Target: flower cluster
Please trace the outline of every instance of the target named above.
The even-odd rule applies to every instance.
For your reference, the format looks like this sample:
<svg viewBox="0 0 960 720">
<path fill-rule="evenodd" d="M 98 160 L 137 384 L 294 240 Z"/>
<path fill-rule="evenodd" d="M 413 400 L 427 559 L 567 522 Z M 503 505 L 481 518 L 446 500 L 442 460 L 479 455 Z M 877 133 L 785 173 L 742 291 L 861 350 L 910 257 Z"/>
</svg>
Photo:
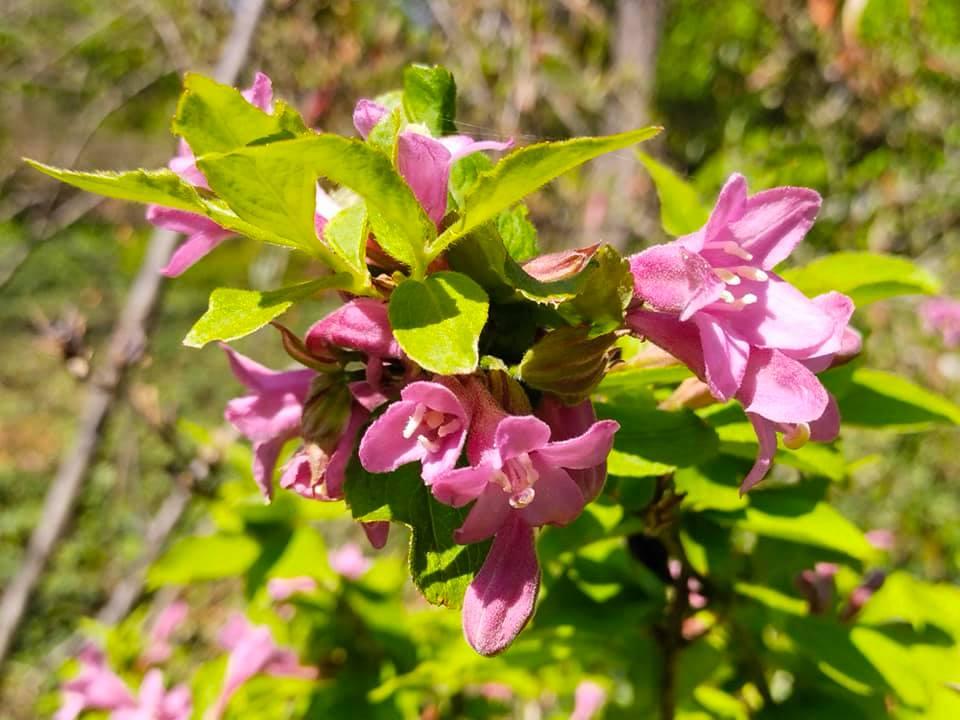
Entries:
<svg viewBox="0 0 960 720">
<path fill-rule="evenodd" d="M 607 374 L 628 366 L 616 340 L 631 332 L 689 367 L 703 385 L 683 392 L 741 404 L 758 437 L 759 455 L 740 487 L 745 493 L 766 477 L 781 434 L 787 447 L 834 439 L 839 429 L 839 408 L 816 374 L 856 355 L 861 336 L 848 325 L 854 309 L 851 299 L 834 291 L 809 299 L 774 271 L 811 229 L 822 200 L 812 189 L 782 187 L 749 195 L 742 175 L 729 177 L 704 228 L 625 259 L 603 244 L 538 257 L 535 229 L 527 219 L 522 197 L 590 158 L 652 138 L 657 128 L 520 148 L 495 164 L 485 153 L 511 151 L 513 140 L 477 140 L 457 133 L 451 115 L 455 85 L 443 68 L 410 68 L 402 95 L 358 102 L 352 116 L 358 138 L 316 132 L 273 96 L 271 81 L 261 73 L 243 95 L 191 77 L 174 124 L 185 137 L 175 158 L 153 181 L 171 206 L 150 206 L 149 221 L 188 235 L 164 272 L 177 276 L 235 232 L 301 250 L 331 266 L 323 288 L 340 290 L 343 303 L 299 336 L 276 322 L 284 348 L 301 367 L 275 372 L 223 345 L 233 372 L 247 392 L 227 404 L 226 419 L 253 444 L 253 478 L 267 502 L 279 486 L 313 501 L 351 500 L 352 483 L 382 483 L 382 494 L 394 493 L 400 472 L 431 510 L 457 517 L 458 526 L 441 541 L 490 546 L 463 596 L 463 629 L 469 644 L 484 656 L 500 652 L 515 639 L 533 613 L 541 576 L 535 541 L 539 527 L 568 525 L 601 493 L 619 422 L 599 417 L 590 397 Z M 299 286 L 284 289 L 291 303 L 251 303 L 235 312 L 212 303 L 203 342 L 236 338 L 255 330 L 304 295 Z M 389 528 L 384 513 L 356 514 L 374 547 L 384 546 Z M 363 574 L 366 563 L 356 552 L 337 558 L 347 576 Z M 311 588 L 307 578 L 271 588 L 278 599 Z M 155 186 L 117 189 L 120 197 L 155 197 Z M 143 177 L 120 174 L 97 183 L 141 183 Z M 695 583 L 689 585 L 690 604 L 706 600 Z M 72 183 L 79 176 L 40 168 Z M 214 138 L 202 123 L 226 126 Z M 319 182 L 343 185 L 327 191 Z"/>
</svg>

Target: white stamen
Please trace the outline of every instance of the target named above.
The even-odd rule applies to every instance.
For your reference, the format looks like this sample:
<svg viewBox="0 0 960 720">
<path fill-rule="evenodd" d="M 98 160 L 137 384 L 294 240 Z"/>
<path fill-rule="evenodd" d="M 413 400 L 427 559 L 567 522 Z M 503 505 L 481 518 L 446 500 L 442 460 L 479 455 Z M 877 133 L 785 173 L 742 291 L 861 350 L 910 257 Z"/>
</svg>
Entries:
<svg viewBox="0 0 960 720">
<path fill-rule="evenodd" d="M 759 282 L 764 282 L 768 280 L 768 274 L 762 269 L 749 266 L 739 266 L 734 268 L 733 267 L 733 272 L 746 279 L 753 280 Z"/>
<path fill-rule="evenodd" d="M 516 459 L 523 470 L 527 486 L 528 485 L 533 485 L 539 478 L 539 474 L 535 469 L 529 456 L 527 453 L 523 453 L 516 458 Z"/>
<path fill-rule="evenodd" d="M 745 306 L 755 304 L 758 300 L 757 296 L 751 293 L 747 293 L 740 298 L 737 302 L 740 306 Z"/>
<path fill-rule="evenodd" d="M 795 424 L 795 426 L 783 435 L 783 442 L 785 447 L 794 450 L 801 448 L 809 441 L 811 432 L 809 424 L 805 422 Z"/>
<path fill-rule="evenodd" d="M 752 254 L 747 251 L 734 241 L 723 241 L 719 246 L 722 251 L 730 255 L 749 261 L 753 259 Z"/>
<path fill-rule="evenodd" d="M 503 471 L 497 471 L 492 478 L 492 482 L 496 483 L 498 485 L 506 492 L 510 492 L 511 490 L 509 478 L 507 476 Z"/>
<path fill-rule="evenodd" d="M 436 442 L 431 441 L 425 435 L 420 435 L 416 438 L 419 445 L 429 452 L 438 452 L 440 448 L 440 444 Z"/>
<path fill-rule="evenodd" d="M 410 439 L 414 434 L 420 425 L 426 411 L 425 407 L 422 403 L 418 403 L 406 424 L 402 433 L 404 439 Z"/>
<path fill-rule="evenodd" d="M 515 509 L 521 509 L 532 503 L 535 497 L 535 491 L 533 487 L 528 487 L 523 490 L 510 496 L 508 502 L 511 507 Z"/>
<path fill-rule="evenodd" d="M 736 299 L 730 291 L 725 290 L 720 293 L 720 298 L 724 303 L 732 304 L 736 302 Z"/>
<path fill-rule="evenodd" d="M 729 270 L 724 268 L 716 268 L 714 271 L 721 280 L 728 285 L 735 286 L 740 284 L 741 280 L 740 276 Z"/>
<path fill-rule="evenodd" d="M 462 428 L 462 424 L 460 420 L 455 418 L 437 428 L 437 434 L 439 438 L 443 438 L 449 435 L 457 432 Z"/>
</svg>

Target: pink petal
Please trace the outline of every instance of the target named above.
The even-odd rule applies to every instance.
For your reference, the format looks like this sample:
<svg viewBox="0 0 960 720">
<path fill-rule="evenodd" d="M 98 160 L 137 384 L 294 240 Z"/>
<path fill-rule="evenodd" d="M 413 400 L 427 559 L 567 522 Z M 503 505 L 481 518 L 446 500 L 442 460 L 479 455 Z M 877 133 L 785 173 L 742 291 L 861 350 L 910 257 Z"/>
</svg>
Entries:
<svg viewBox="0 0 960 720">
<path fill-rule="evenodd" d="M 322 222 L 323 226 L 328 221 L 342 209 L 340 205 L 317 183 L 315 194 L 315 219 Z M 318 231 L 318 235 L 322 235 L 322 226 Z"/>
<path fill-rule="evenodd" d="M 652 247 L 630 258 L 630 267 L 634 280 L 635 295 L 653 310 L 678 314 L 683 321 L 707 305 L 718 300 L 725 286 L 704 258 L 674 242 Z"/>
<path fill-rule="evenodd" d="M 287 438 L 278 438 L 270 441 L 253 444 L 253 478 L 265 500 L 269 502 L 272 498 L 273 492 L 273 485 L 272 480 L 279 454 Z"/>
<path fill-rule="evenodd" d="M 310 593 L 317 589 L 318 585 L 314 578 L 307 576 L 300 576 L 289 578 L 273 578 L 268 581 L 267 586 L 267 591 L 270 599 L 276 602 L 281 602 L 288 599 L 295 594 L 302 593 Z"/>
<path fill-rule="evenodd" d="M 288 392 L 305 399 L 312 379 L 317 374 L 311 370 L 305 369 L 289 371 L 275 371 L 239 353 L 225 343 L 220 343 L 220 347 L 227 355 L 231 369 L 236 378 L 250 390 L 264 392 Z"/>
<path fill-rule="evenodd" d="M 495 655 L 508 647 L 527 623 L 532 615 L 539 587 L 540 571 L 536 556 L 532 529 L 519 519 L 515 519 L 503 527 L 497 535 L 482 568 L 468 587 L 463 605 L 463 628 L 466 639 L 477 652 L 485 656 Z"/>
<path fill-rule="evenodd" d="M 168 163 L 168 167 L 183 180 L 187 183 L 196 187 L 208 190 L 210 189 L 206 179 L 197 166 L 195 157 L 187 142 L 181 138 L 178 145 L 177 153 Z"/>
<path fill-rule="evenodd" d="M 343 487 L 346 477 L 346 469 L 354 453 L 360 428 L 365 424 L 369 417 L 369 412 L 361 406 L 354 403 L 351 407 L 347 422 L 335 447 L 325 474 L 325 483 L 327 493 L 331 499 L 339 499 L 343 497 Z"/>
<path fill-rule="evenodd" d="M 551 524 L 563 526 L 576 519 L 582 511 L 585 501 L 580 489 L 567 472 L 562 469 L 549 466 L 537 459 L 533 462 L 540 477 L 534 485 L 535 495 L 533 501 L 519 512 L 525 522 L 532 527 Z"/>
<path fill-rule="evenodd" d="M 505 460 L 543 448 L 549 442 L 551 433 L 550 428 L 545 422 L 533 416 L 507 416 L 498 423 L 494 437 L 494 444 L 501 459 Z"/>
<path fill-rule="evenodd" d="M 626 324 L 637 334 L 648 339 L 653 343 L 665 350 L 691 369 L 701 379 L 705 378 L 704 354 L 699 331 L 696 325 L 690 322 L 681 322 L 675 315 L 641 310 L 632 310 L 625 318 Z"/>
<path fill-rule="evenodd" d="M 741 484 L 740 491 L 741 495 L 745 494 L 763 480 L 770 468 L 777 449 L 777 438 L 775 424 L 758 415 L 751 413 L 746 413 L 757 435 L 759 446 L 758 456 L 752 468 Z"/>
<path fill-rule="evenodd" d="M 708 242 L 719 238 L 725 228 L 742 217 L 748 205 L 746 179 L 740 173 L 733 173 L 729 177 L 719 193 L 718 198 L 705 227 L 704 238 Z"/>
<path fill-rule="evenodd" d="M 822 202 L 820 195 L 813 190 L 797 187 L 780 187 L 758 193 L 747 200 L 742 216 L 729 224 L 729 230 L 744 249 L 753 255 L 752 263 L 769 271 L 786 258 L 803 238 L 814 223 Z"/>
<path fill-rule="evenodd" d="M 841 362 L 855 356 L 859 353 L 862 341 L 860 334 L 848 325 L 854 311 L 853 301 L 847 296 L 837 292 L 828 292 L 812 299 L 813 303 L 834 321 L 834 330 L 826 340 L 817 348 L 803 353 L 805 365 L 813 372 L 818 372 L 833 366 L 835 357 L 840 356 Z M 794 355 L 788 351 L 787 355 Z"/>
<path fill-rule="evenodd" d="M 607 692 L 596 683 L 591 681 L 581 681 L 577 686 L 575 692 L 575 705 L 570 720 L 593 720 L 605 703 L 607 698 Z"/>
<path fill-rule="evenodd" d="M 368 540 L 373 548 L 378 549 L 382 549 L 385 545 L 389 535 L 390 523 L 385 521 L 361 523 L 361 526 L 366 535 Z"/>
<path fill-rule="evenodd" d="M 148 205 L 145 218 L 153 225 L 187 235 L 203 234 L 214 235 L 218 232 L 222 233 L 225 238 L 233 233 L 222 228 L 206 216 L 181 210 L 169 208 L 157 205 Z"/>
<path fill-rule="evenodd" d="M 493 140 L 475 141 L 472 137 L 461 135 L 453 135 L 439 138 L 438 141 L 451 153 L 451 164 L 461 158 L 474 153 L 487 150 L 502 151 L 509 149 L 515 144 L 512 138 L 502 142 Z"/>
<path fill-rule="evenodd" d="M 329 553 L 328 559 L 332 569 L 340 575 L 351 580 L 358 580 L 368 571 L 372 563 L 369 559 L 364 556 L 359 546 L 354 543 L 347 543 L 339 548 Z"/>
<path fill-rule="evenodd" d="M 458 529 L 454 531 L 454 539 L 461 544 L 472 543 L 487 539 L 496 533 L 512 514 L 512 510 L 509 505 L 507 496 L 499 486 L 488 484 L 471 509 L 463 525 Z"/>
<path fill-rule="evenodd" d="M 550 282 L 570 278 L 582 272 L 589 264 L 602 244 L 596 244 L 571 250 L 565 250 L 538 256 L 524 263 L 522 267 L 527 274 L 543 282 Z"/>
<path fill-rule="evenodd" d="M 593 426 L 597 419 L 590 399 L 570 407 L 549 394 L 544 394 L 537 412 L 538 416 L 545 420 L 551 429 L 554 442 L 565 440 L 578 436 Z M 592 467 L 582 470 L 567 470 L 580 489 L 586 502 L 590 502 L 598 496 L 606 478 L 607 467 L 605 461 Z"/>
<path fill-rule="evenodd" d="M 723 310 L 724 326 L 752 345 L 787 351 L 794 357 L 809 357 L 815 355 L 837 333 L 838 323 L 837 319 L 804 295 L 791 284 L 770 273 L 767 282 L 744 281 L 739 287 L 743 290 L 741 294 L 752 293 L 757 297 L 757 301 L 738 310 Z M 711 307 L 711 312 L 719 317 L 721 312 Z"/>
<path fill-rule="evenodd" d="M 430 137 L 414 132 L 403 132 L 398 135 L 397 154 L 397 165 L 400 173 L 406 181 L 428 216 L 435 224 L 439 225 L 446 212 L 449 175 L 452 159 L 451 153 L 438 141 Z"/>
<path fill-rule="evenodd" d="M 835 398 L 832 394 L 828 393 L 828 403 L 823 413 L 820 417 L 809 424 L 810 428 L 810 440 L 817 442 L 831 442 L 839 435 L 841 418 L 840 419 L 839 409 Z"/>
<path fill-rule="evenodd" d="M 551 442 L 536 451 L 536 457 L 552 466 L 580 470 L 591 468 L 605 462 L 613 443 L 613 439 L 620 426 L 616 421 L 604 420 L 595 423 L 579 436 L 566 440 Z"/>
<path fill-rule="evenodd" d="M 362 466 L 369 472 L 378 473 L 391 472 L 405 464 L 421 460 L 427 452 L 419 443 L 415 434 L 408 438 L 403 437 L 403 432 L 416 406 L 415 402 L 405 400 L 394 403 L 368 428 L 360 442 L 359 456 Z"/>
<path fill-rule="evenodd" d="M 486 489 L 489 482 L 493 479 L 495 472 L 494 468 L 487 462 L 479 465 L 451 470 L 439 474 L 432 479 L 430 484 L 431 490 L 439 502 L 455 507 L 461 507 L 478 498 Z"/>
<path fill-rule="evenodd" d="M 389 401 L 389 398 L 381 391 L 366 381 L 355 381 L 348 384 L 348 388 L 355 401 L 370 412 L 374 411 L 381 406 Z"/>
<path fill-rule="evenodd" d="M 233 235 L 228 232 L 218 232 L 214 234 L 198 233 L 190 236 L 177 248 L 166 265 L 160 270 L 161 274 L 167 277 L 177 277 L 191 267 L 217 247 L 225 240 Z"/>
<path fill-rule="evenodd" d="M 322 355 L 326 345 L 330 344 L 362 352 L 379 357 L 400 358 L 403 354 L 392 333 L 389 323 L 386 304 L 371 298 L 355 298 L 332 312 L 312 326 L 306 334 L 305 343 L 308 349 Z"/>
<path fill-rule="evenodd" d="M 268 114 L 272 113 L 273 107 L 273 92 L 272 83 L 269 77 L 265 74 L 261 72 L 256 72 L 252 86 L 241 93 L 244 98 L 251 104 Z"/>
<path fill-rule="evenodd" d="M 714 316 L 701 312 L 693 317 L 693 321 L 698 329 L 702 348 L 706 381 L 712 394 L 718 399 L 725 401 L 735 394 L 743 381 L 751 351 L 750 346 L 748 342 L 726 331 L 721 323 Z"/>
<path fill-rule="evenodd" d="M 829 399 L 826 391 L 818 379 L 800 363 L 775 350 L 756 349 L 752 352 L 744 379 L 737 396 L 748 413 L 754 413 L 774 422 L 787 423 L 811 422 L 821 417 L 827 408 Z"/>
<path fill-rule="evenodd" d="M 417 403 L 421 403 L 431 409 L 437 410 L 449 415 L 453 415 L 463 421 L 467 420 L 468 416 L 464 406 L 464 401 L 452 390 L 447 386 L 436 382 L 418 381 L 404 387 L 401 393 L 402 400 Z"/>
<path fill-rule="evenodd" d="M 365 139 L 381 119 L 389 112 L 387 108 L 373 101 L 366 99 L 360 99 L 356 105 L 353 114 L 353 124 L 360 135 Z"/>
</svg>

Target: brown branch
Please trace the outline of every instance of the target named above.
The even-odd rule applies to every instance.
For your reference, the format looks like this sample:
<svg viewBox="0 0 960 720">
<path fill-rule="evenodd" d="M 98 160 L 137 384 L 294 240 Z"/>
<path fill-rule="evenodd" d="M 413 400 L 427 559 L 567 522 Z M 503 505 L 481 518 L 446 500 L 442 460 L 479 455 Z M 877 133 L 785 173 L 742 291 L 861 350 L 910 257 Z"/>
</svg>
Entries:
<svg viewBox="0 0 960 720">
<path fill-rule="evenodd" d="M 152 235 L 145 258 L 134 281 L 119 320 L 111 338 L 109 348 L 89 387 L 76 437 L 60 465 L 56 476 L 48 489 L 40 519 L 31 537 L 23 563 L 3 594 L 0 604 L 0 664 L 6 658 L 32 592 L 65 530 L 88 472 L 101 443 L 101 430 L 109 416 L 121 384 L 129 368 L 141 355 L 147 339 L 148 322 L 159 304 L 161 281 L 159 271 L 166 263 L 178 238 L 177 234 L 158 229 Z M 224 46 L 214 75 L 219 81 L 231 84 L 235 81 L 250 47 L 254 30 L 266 0 L 242 0 L 236 9 L 232 30 Z"/>
</svg>

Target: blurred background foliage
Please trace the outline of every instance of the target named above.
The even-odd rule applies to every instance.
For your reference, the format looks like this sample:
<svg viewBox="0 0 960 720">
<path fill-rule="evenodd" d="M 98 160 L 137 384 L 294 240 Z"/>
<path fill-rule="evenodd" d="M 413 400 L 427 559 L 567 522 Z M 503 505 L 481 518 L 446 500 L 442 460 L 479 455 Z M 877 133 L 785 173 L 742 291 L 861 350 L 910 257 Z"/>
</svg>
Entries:
<svg viewBox="0 0 960 720">
<path fill-rule="evenodd" d="M 708 203 L 728 173 L 740 170 L 756 190 L 785 183 L 815 187 L 825 198 L 824 210 L 798 261 L 832 251 L 865 249 L 908 256 L 942 280 L 946 293 L 960 294 L 960 7 L 955 0 L 649 0 L 383 0 L 272 0 L 262 18 L 248 67 L 269 73 L 280 96 L 295 102 L 314 126 L 350 134 L 353 101 L 399 85 L 403 67 L 410 62 L 443 62 L 460 84 L 458 126 L 469 135 L 531 141 L 622 130 L 654 121 L 667 127 L 651 152 L 693 184 Z M 73 192 L 23 168 L 21 155 L 75 168 L 160 167 L 173 151 L 168 128 L 183 71 L 210 67 L 232 17 L 227 0 L 5 0 L 0 15 L 0 344 L 0 585 L 15 572 L 57 462 L 71 436 L 92 353 L 104 344 L 149 233 L 139 208 Z M 224 402 L 237 391 L 218 349 L 188 350 L 179 344 L 215 285 L 270 287 L 308 270 L 276 249 L 231 241 L 167 288 L 148 355 L 127 386 L 72 527 L 37 593 L 4 681 L 0 717 L 33 718 L 36 699 L 50 690 L 58 647 L 76 628 L 76 617 L 95 614 L 142 549 L 144 529 L 175 479 L 210 442 L 185 439 L 178 427 L 218 428 Z M 960 460 L 955 429 L 887 434 L 849 428 L 840 446 L 854 464 L 848 477 L 832 489 L 833 502 L 862 529 L 891 529 L 897 537 L 890 564 L 930 580 L 960 580 Z M 625 151 L 559 180 L 528 203 L 546 249 L 607 240 L 631 251 L 662 239 L 654 188 L 637 159 Z M 911 297 L 880 301 L 857 313 L 871 367 L 894 371 L 956 400 L 960 397 L 960 354 L 923 332 Z M 279 344 L 262 332 L 238 346 L 264 363 L 281 362 Z M 206 482 L 246 478 L 244 462 L 221 462 L 215 453 Z M 201 498 L 181 525 L 182 533 L 207 522 L 209 509 Z M 227 581 L 196 602 L 210 609 L 239 588 Z M 302 331 L 323 309 L 300 305 L 288 324 Z M 456 637 L 456 615 L 430 621 Z"/>
</svg>

